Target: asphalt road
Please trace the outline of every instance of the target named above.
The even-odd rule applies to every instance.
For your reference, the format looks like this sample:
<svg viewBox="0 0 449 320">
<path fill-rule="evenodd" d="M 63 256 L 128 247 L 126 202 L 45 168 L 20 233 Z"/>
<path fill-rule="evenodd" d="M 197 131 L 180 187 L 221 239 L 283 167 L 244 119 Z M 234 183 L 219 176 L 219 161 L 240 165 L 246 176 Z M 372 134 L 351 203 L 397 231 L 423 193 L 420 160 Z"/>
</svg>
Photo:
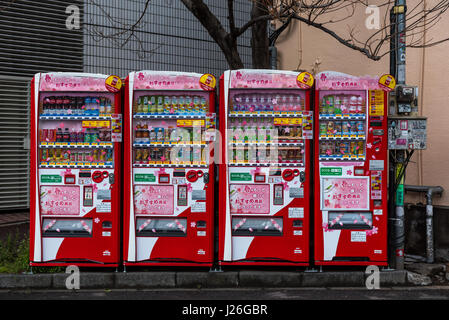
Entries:
<svg viewBox="0 0 449 320">
<path fill-rule="evenodd" d="M 449 300 L 449 286 L 433 286 L 429 287 L 403 287 L 383 288 L 375 290 L 371 290 L 360 288 L 252 288 L 226 289 L 178 289 L 124 290 L 78 290 L 74 291 L 64 290 L 0 290 L 0 300 L 153 300 L 174 300 L 178 301 L 225 300 L 231 301 L 260 300 L 272 301 L 301 300 L 414 300 Z"/>
</svg>

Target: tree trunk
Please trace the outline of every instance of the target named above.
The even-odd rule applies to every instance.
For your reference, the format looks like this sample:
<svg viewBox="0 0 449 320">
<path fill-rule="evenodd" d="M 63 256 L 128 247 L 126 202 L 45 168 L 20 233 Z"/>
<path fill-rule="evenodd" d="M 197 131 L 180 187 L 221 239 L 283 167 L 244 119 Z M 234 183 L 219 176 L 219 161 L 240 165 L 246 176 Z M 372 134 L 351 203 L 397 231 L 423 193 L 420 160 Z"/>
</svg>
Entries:
<svg viewBox="0 0 449 320">
<path fill-rule="evenodd" d="M 252 51 L 252 60 L 253 68 L 258 69 L 269 69 L 270 65 L 269 42 L 267 20 L 262 20 L 264 21 L 257 22 L 251 27 L 252 33 L 251 43 Z M 255 19 L 258 17 L 267 15 L 268 11 L 265 6 L 261 3 L 262 1 L 258 0 L 253 2 L 253 5 L 251 13 L 251 19 Z"/>
<path fill-rule="evenodd" d="M 231 36 L 224 28 L 216 16 L 211 12 L 206 4 L 201 0 L 181 0 L 188 10 L 192 12 L 214 40 L 218 44 L 224 55 L 231 69 L 239 69 L 244 67 L 238 51 L 236 39 Z"/>
</svg>

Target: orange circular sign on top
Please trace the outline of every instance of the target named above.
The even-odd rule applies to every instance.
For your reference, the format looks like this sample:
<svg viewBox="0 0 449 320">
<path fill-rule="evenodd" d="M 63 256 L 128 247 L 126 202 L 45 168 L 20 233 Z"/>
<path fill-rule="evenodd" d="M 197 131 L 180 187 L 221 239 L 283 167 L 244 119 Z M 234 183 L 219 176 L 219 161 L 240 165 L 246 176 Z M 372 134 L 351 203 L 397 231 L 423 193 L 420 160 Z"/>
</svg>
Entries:
<svg viewBox="0 0 449 320">
<path fill-rule="evenodd" d="M 396 85 L 396 81 L 394 77 L 392 75 L 388 74 L 385 74 L 381 76 L 378 82 L 380 86 L 382 86 L 386 91 L 390 91 L 394 89 Z"/>
<path fill-rule="evenodd" d="M 298 75 L 296 80 L 297 82 L 298 87 L 302 88 L 303 89 L 309 89 L 313 86 L 314 80 L 314 78 L 312 74 L 308 72 L 303 72 Z"/>
<path fill-rule="evenodd" d="M 216 78 L 211 74 L 205 74 L 201 76 L 199 82 L 202 89 L 210 91 L 210 90 L 214 90 L 216 86 Z"/>
<path fill-rule="evenodd" d="M 105 81 L 105 86 L 107 90 L 114 93 L 120 91 L 120 90 L 122 86 L 122 81 L 119 76 L 111 75 Z"/>
</svg>

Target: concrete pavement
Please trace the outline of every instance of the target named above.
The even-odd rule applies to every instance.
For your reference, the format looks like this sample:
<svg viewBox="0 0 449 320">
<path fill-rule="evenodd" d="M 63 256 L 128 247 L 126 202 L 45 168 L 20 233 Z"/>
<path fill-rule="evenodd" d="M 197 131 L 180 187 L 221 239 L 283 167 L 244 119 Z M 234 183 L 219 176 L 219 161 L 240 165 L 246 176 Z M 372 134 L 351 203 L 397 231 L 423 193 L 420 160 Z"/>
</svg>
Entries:
<svg viewBox="0 0 449 320">
<path fill-rule="evenodd" d="M 242 270 L 238 271 L 211 272 L 203 271 L 160 271 L 135 272 L 131 271 L 125 272 L 80 272 L 79 277 L 80 289 L 143 289 L 166 288 L 295 288 L 351 287 L 366 288 L 365 283 L 368 276 L 362 271 L 341 271 L 319 272 Z M 0 274 L 0 289 L 65 289 L 67 278 L 72 275 L 68 273 L 56 273 L 52 274 L 41 273 L 37 274 Z M 380 271 L 379 283 L 380 287 L 406 286 L 411 284 L 408 280 L 407 271 Z"/>
</svg>

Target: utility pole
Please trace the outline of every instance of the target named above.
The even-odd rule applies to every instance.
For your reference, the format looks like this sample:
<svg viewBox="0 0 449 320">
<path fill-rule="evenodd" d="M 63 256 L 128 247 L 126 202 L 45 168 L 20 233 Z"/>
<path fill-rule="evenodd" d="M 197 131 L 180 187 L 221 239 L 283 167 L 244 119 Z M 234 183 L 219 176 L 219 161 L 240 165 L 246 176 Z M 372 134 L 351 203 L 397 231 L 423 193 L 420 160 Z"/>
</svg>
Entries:
<svg viewBox="0 0 449 320">
<path fill-rule="evenodd" d="M 395 213 L 393 226 L 392 253 L 394 256 L 394 268 L 400 270 L 404 269 L 404 249 L 405 239 L 404 216 L 404 177 L 403 173 L 405 169 L 405 150 L 393 150 L 394 158 L 390 157 L 390 166 L 393 166 L 393 172 L 390 172 L 390 179 L 393 179 L 396 193 L 391 192 L 390 196 L 395 205 L 394 207 Z M 396 0 L 393 8 L 392 17 L 394 21 L 393 29 L 394 33 L 394 67 L 391 67 L 393 75 L 396 79 L 398 85 L 405 85 L 406 77 L 405 26 L 405 21 L 406 5 L 405 0 Z M 395 107 L 395 116 L 397 110 Z"/>
</svg>

